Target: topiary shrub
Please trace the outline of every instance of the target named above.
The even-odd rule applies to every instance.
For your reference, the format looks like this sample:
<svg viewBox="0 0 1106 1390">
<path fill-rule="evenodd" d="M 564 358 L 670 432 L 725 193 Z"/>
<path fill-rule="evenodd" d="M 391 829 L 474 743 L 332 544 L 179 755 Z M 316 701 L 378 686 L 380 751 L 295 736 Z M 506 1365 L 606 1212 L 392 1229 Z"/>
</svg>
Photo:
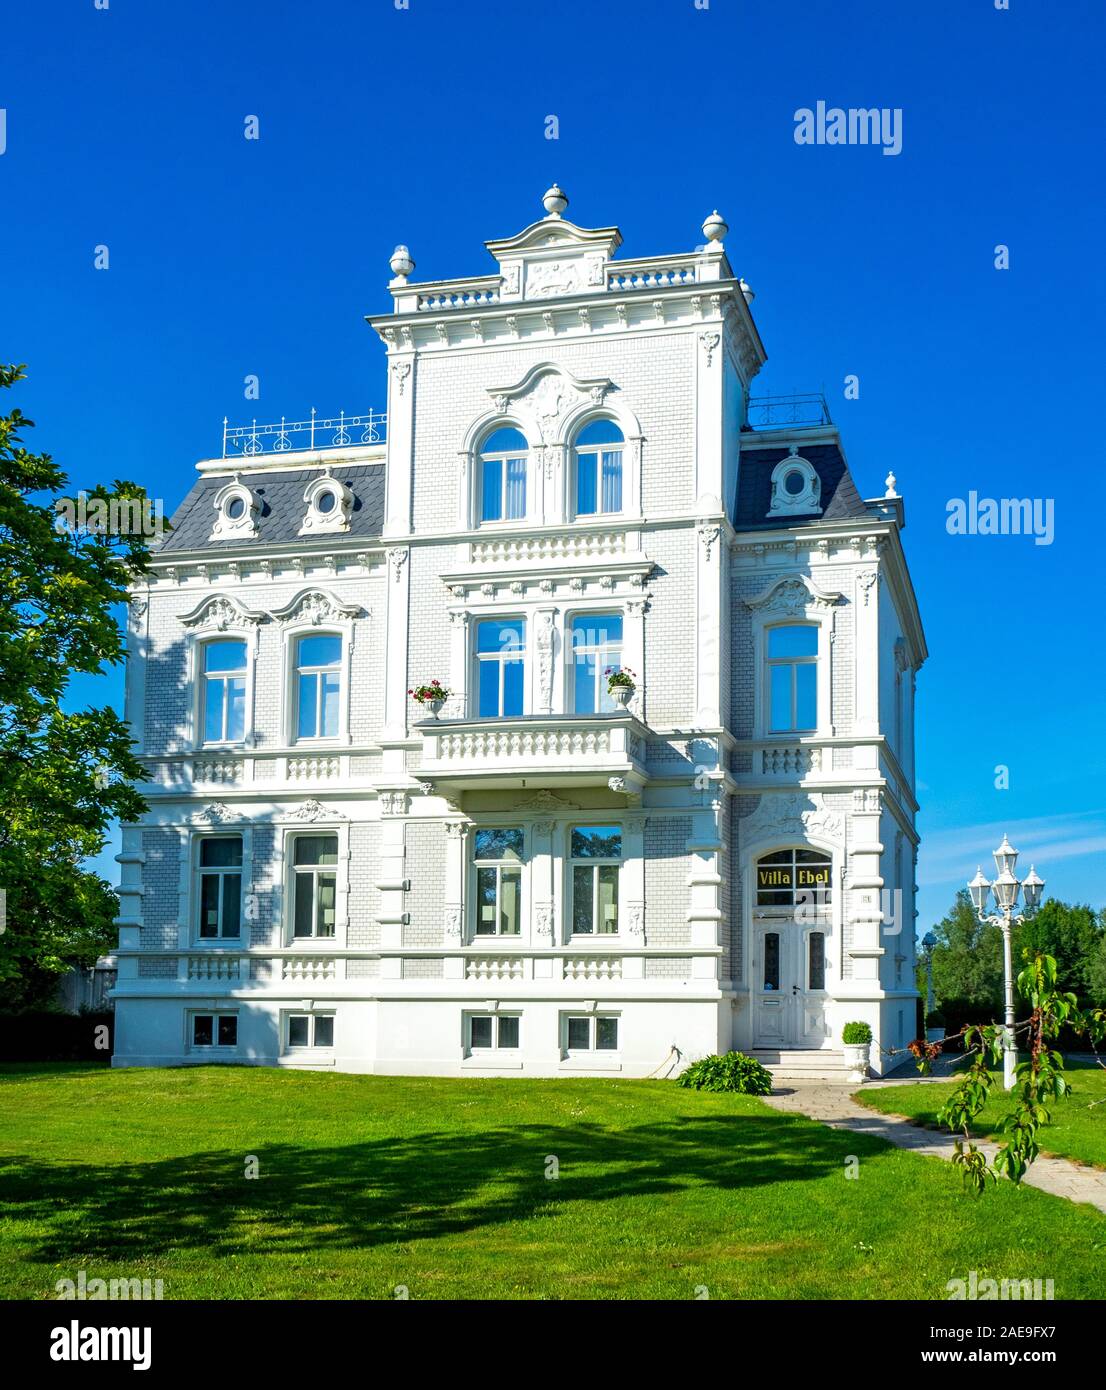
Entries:
<svg viewBox="0 0 1106 1390">
<path fill-rule="evenodd" d="M 845 1024 L 842 1033 L 842 1041 L 844 1045 L 859 1045 L 870 1044 L 872 1040 L 872 1031 L 869 1023 L 853 1021 Z"/>
<path fill-rule="evenodd" d="M 772 1089 L 771 1076 L 762 1064 L 737 1051 L 731 1051 L 723 1056 L 711 1055 L 696 1061 L 679 1075 L 677 1082 L 682 1087 L 713 1092 L 734 1092 L 753 1095 L 769 1095 Z"/>
</svg>

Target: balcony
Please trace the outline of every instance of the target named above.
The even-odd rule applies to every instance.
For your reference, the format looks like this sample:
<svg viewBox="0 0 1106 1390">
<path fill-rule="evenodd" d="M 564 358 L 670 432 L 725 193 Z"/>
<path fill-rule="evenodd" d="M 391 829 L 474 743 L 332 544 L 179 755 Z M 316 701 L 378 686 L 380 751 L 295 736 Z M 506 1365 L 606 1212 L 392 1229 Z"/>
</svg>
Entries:
<svg viewBox="0 0 1106 1390">
<path fill-rule="evenodd" d="M 825 396 L 820 391 L 787 395 L 766 395 L 749 397 L 745 430 L 755 432 L 825 427 L 833 424 Z"/>
<path fill-rule="evenodd" d="M 319 416 L 312 407 L 309 418 L 302 420 L 288 420 L 282 416 L 279 422 L 260 424 L 255 420 L 248 426 L 231 426 L 224 417 L 222 458 L 250 457 L 303 451 L 312 452 L 383 444 L 386 439 L 387 413 L 370 410 L 359 414 L 346 414 L 343 410 L 334 416 Z"/>
<path fill-rule="evenodd" d="M 621 711 L 606 714 L 521 716 L 516 718 L 424 720 L 417 725 L 425 741 L 418 775 L 445 791 L 469 789 L 608 785 L 613 790 L 637 796 L 648 779 L 646 767 L 646 729 L 634 715 Z"/>
</svg>

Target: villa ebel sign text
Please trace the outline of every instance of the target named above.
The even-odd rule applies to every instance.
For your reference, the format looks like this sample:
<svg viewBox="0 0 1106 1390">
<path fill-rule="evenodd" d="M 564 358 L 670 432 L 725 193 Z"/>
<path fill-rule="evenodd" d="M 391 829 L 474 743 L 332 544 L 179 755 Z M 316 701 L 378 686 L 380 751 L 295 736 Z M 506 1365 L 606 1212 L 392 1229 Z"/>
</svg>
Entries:
<svg viewBox="0 0 1106 1390">
<path fill-rule="evenodd" d="M 791 890 L 813 892 L 829 890 L 830 884 L 830 865 L 820 866 L 797 865 L 794 869 L 788 865 L 757 866 L 757 890 Z"/>
</svg>

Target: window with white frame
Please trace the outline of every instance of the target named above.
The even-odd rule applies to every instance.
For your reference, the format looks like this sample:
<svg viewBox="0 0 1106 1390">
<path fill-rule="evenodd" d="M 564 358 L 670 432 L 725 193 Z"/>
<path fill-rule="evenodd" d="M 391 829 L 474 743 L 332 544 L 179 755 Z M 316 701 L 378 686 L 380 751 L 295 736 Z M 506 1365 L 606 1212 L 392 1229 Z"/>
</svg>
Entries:
<svg viewBox="0 0 1106 1390">
<path fill-rule="evenodd" d="M 595 420 L 583 428 L 575 439 L 575 514 L 579 516 L 618 513 L 623 509 L 623 454 L 624 438 L 618 426 L 612 420 Z"/>
<path fill-rule="evenodd" d="M 778 910 L 797 919 L 799 912 L 825 910 L 830 907 L 832 891 L 832 859 L 818 850 L 795 847 L 772 852 L 759 858 L 756 865 L 756 904 L 759 909 Z"/>
<path fill-rule="evenodd" d="M 524 518 L 526 514 L 527 441 L 520 431 L 510 426 L 497 430 L 486 439 L 480 451 L 479 466 L 479 503 L 478 514 L 482 522 L 513 520 Z"/>
<path fill-rule="evenodd" d="M 525 620 L 520 618 L 504 619 L 483 619 L 476 624 L 475 655 L 477 670 L 477 715 L 486 718 L 521 716 L 524 712 Z"/>
<path fill-rule="evenodd" d="M 570 838 L 572 898 L 572 931 L 574 935 L 618 934 L 619 875 L 622 859 L 622 831 L 619 825 L 587 825 L 571 827 Z"/>
<path fill-rule="evenodd" d="M 521 928 L 522 861 L 525 837 L 521 828 L 478 828 L 473 835 L 473 857 L 475 877 L 475 907 L 474 936 L 519 936 Z"/>
<path fill-rule="evenodd" d="M 767 725 L 769 732 L 814 732 L 818 726 L 817 674 L 818 666 L 818 626 L 813 624 L 788 624 L 768 628 L 766 633 Z"/>
<path fill-rule="evenodd" d="M 202 940 L 239 939 L 241 932 L 243 840 L 241 835 L 200 836 L 197 849 L 198 894 L 198 937 Z"/>
<path fill-rule="evenodd" d="M 520 1020 L 519 1015 L 485 1014 L 466 1015 L 466 1050 L 470 1053 L 517 1050 L 519 1046 Z"/>
<path fill-rule="evenodd" d="M 339 734 L 342 670 L 342 638 L 336 634 L 312 634 L 295 639 L 296 739 L 334 738 Z"/>
<path fill-rule="evenodd" d="M 622 668 L 623 618 L 621 614 L 601 614 L 578 614 L 571 619 L 570 636 L 571 707 L 574 713 L 583 714 L 612 711 L 619 708 L 607 688 L 608 672 Z"/>
<path fill-rule="evenodd" d="M 332 1049 L 334 1044 L 334 1016 L 330 1014 L 293 1013 L 286 1016 L 286 1047 L 289 1051 L 305 1049 Z"/>
<path fill-rule="evenodd" d="M 189 1036 L 190 1048 L 197 1049 L 221 1048 L 228 1049 L 236 1048 L 238 1043 L 238 1013 L 221 1012 L 219 1013 L 196 1013 L 190 1016 Z"/>
<path fill-rule="evenodd" d="M 619 1020 L 617 1016 L 607 1015 L 568 1015 L 565 1019 L 564 1049 L 568 1053 L 617 1052 L 619 1045 Z"/>
<path fill-rule="evenodd" d="M 295 939 L 311 938 L 330 939 L 335 937 L 337 885 L 338 839 L 337 834 L 296 834 L 291 840 L 291 936 Z"/>
<path fill-rule="evenodd" d="M 247 643 L 240 639 L 218 639 L 203 643 L 200 650 L 202 663 L 201 720 L 202 735 L 204 743 L 228 743 L 241 741 L 245 735 L 247 668 Z"/>
</svg>

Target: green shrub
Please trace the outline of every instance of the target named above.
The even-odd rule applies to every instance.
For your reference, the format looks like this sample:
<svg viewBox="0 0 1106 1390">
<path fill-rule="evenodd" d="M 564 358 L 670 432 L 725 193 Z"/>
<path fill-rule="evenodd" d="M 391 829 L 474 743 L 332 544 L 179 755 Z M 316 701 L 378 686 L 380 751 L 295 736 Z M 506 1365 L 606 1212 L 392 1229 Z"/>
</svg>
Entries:
<svg viewBox="0 0 1106 1390">
<path fill-rule="evenodd" d="M 934 1029 L 946 1027 L 946 1019 L 944 1014 L 940 1009 L 935 1009 L 926 1015 L 925 1023 L 926 1027 Z"/>
<path fill-rule="evenodd" d="M 853 1021 L 845 1024 L 842 1034 L 842 1042 L 846 1045 L 857 1045 L 870 1044 L 872 1040 L 872 1031 L 869 1023 Z"/>
<path fill-rule="evenodd" d="M 723 1056 L 711 1055 L 694 1062 L 676 1079 L 681 1087 L 714 1092 L 734 1092 L 753 1095 L 769 1095 L 772 1089 L 771 1077 L 763 1065 L 739 1052 L 732 1051 Z"/>
</svg>

